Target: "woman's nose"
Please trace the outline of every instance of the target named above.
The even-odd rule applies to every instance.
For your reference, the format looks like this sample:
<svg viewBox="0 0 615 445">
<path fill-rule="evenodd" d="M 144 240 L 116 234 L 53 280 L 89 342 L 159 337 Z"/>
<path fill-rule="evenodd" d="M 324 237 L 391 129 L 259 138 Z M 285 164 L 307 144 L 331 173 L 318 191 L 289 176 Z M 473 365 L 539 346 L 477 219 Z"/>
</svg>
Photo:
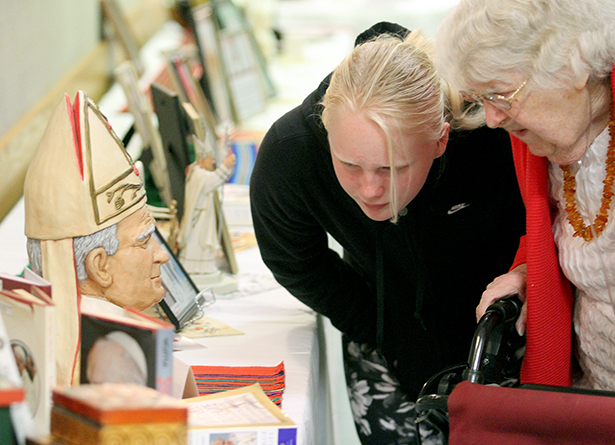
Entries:
<svg viewBox="0 0 615 445">
<path fill-rule="evenodd" d="M 485 100 L 483 107 L 484 107 L 485 117 L 486 123 L 489 128 L 498 128 L 504 120 L 507 120 L 508 116 L 504 111 Z"/>
<path fill-rule="evenodd" d="M 376 197 L 382 194 L 384 189 L 382 180 L 377 173 L 366 173 L 363 178 L 361 187 L 362 193 L 365 198 Z"/>
</svg>

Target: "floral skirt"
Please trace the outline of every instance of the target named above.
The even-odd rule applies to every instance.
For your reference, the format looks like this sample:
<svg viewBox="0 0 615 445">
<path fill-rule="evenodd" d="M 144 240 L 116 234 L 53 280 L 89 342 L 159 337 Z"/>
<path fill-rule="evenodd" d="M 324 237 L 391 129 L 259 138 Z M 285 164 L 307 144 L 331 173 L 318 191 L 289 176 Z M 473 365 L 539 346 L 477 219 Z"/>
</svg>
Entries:
<svg viewBox="0 0 615 445">
<path fill-rule="evenodd" d="M 439 445 L 446 442 L 440 430 L 427 420 L 421 422 L 420 433 L 420 442 L 417 438 L 417 428 L 414 421 L 415 415 L 415 403 L 404 393 L 395 377 L 389 372 L 385 359 L 372 347 L 351 341 L 343 334 L 343 350 L 345 374 L 352 413 L 362 445 L 395 445 L 408 444 Z"/>
</svg>

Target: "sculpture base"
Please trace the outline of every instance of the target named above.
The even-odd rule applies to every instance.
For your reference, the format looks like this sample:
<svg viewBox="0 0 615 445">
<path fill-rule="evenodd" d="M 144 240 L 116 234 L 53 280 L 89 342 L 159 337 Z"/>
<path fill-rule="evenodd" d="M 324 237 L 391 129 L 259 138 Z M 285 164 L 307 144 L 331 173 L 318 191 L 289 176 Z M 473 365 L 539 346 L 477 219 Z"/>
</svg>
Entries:
<svg viewBox="0 0 615 445">
<path fill-rule="evenodd" d="M 219 271 L 208 274 L 190 274 L 190 277 L 200 291 L 207 288 L 211 288 L 215 294 L 226 294 L 238 290 L 238 280 L 232 275 Z"/>
</svg>

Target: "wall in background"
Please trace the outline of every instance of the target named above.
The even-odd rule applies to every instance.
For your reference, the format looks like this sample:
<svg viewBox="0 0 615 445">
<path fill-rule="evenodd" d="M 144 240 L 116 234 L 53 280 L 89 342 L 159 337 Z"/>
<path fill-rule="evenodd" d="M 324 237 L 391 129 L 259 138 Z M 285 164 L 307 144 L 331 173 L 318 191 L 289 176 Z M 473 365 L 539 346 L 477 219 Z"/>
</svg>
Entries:
<svg viewBox="0 0 615 445">
<path fill-rule="evenodd" d="M 0 0 L 0 67 L 0 104 L 0 138 L 4 135 L 74 66 L 93 48 L 100 42 L 100 9 L 98 0 Z M 137 0 L 117 0 L 121 7 L 127 10 L 134 6 Z"/>
<path fill-rule="evenodd" d="M 74 98 L 77 90 L 84 90 L 96 102 L 108 88 L 112 64 L 107 45 L 101 41 L 101 14 L 98 0 L 0 0 L 0 102 L 0 179 L 0 222 L 22 196 L 25 173 L 52 111 L 65 93 Z M 118 5 L 126 17 L 138 43 L 142 45 L 168 18 L 168 12 L 162 0 L 117 0 Z"/>
</svg>

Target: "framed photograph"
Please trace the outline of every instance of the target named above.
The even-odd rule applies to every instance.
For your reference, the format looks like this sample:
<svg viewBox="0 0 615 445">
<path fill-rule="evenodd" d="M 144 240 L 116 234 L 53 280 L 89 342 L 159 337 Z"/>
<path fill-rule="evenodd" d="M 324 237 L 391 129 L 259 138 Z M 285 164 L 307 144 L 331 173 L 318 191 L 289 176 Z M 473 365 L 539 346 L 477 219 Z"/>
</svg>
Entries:
<svg viewBox="0 0 615 445">
<path fill-rule="evenodd" d="M 237 124 L 265 110 L 269 98 L 273 93 L 268 90 L 269 83 L 257 54 L 258 48 L 254 46 L 253 34 L 241 12 L 230 0 L 216 0 L 211 2 L 219 52 L 224 75 L 231 101 L 234 120 Z"/>
<path fill-rule="evenodd" d="M 176 51 L 166 53 L 168 68 L 175 90 L 178 94 L 181 101 L 190 103 L 202 117 L 206 126 L 207 131 L 213 139 L 215 145 L 217 123 L 211 105 L 205 96 L 197 79 L 198 74 L 197 72 L 201 66 L 196 64 L 196 58 L 187 54 Z"/>
<path fill-rule="evenodd" d="M 133 61 L 127 60 L 118 66 L 114 71 L 116 79 L 123 89 L 127 101 L 128 109 L 134 117 L 134 128 L 141 137 L 144 150 L 149 149 L 152 155 L 152 161 L 148 163 L 147 167 L 159 192 L 166 204 L 170 207 L 172 200 L 172 195 L 165 154 L 160 135 L 154 121 L 154 112 L 150 98 L 143 91 L 140 86 L 137 70 Z"/>
<path fill-rule="evenodd" d="M 186 168 L 195 160 L 188 143 L 191 137 L 191 124 L 187 119 L 178 93 L 154 82 L 151 86 L 151 91 L 155 112 L 158 118 L 158 127 L 164 152 L 172 199 L 176 201 L 177 216 L 180 221 L 183 216 L 185 201 L 185 190 Z"/>
<path fill-rule="evenodd" d="M 214 22 L 213 11 L 211 7 L 207 2 L 196 6 L 190 10 L 194 19 L 194 32 L 196 40 L 202 50 L 204 70 L 204 74 L 207 75 L 209 84 L 211 85 L 213 105 L 219 124 L 224 127 L 232 125 L 234 121 L 231 103 L 230 93 L 224 77 L 224 72 L 218 42 L 216 27 Z"/>
<path fill-rule="evenodd" d="M 115 0 L 100 0 L 100 4 L 103 18 L 110 25 L 113 30 L 113 34 L 123 49 L 127 57 L 134 62 L 139 76 L 143 75 L 144 68 L 139 56 L 139 48 L 135 36 L 130 28 L 123 12 Z"/>
<path fill-rule="evenodd" d="M 159 304 L 160 307 L 178 331 L 191 321 L 198 318 L 202 317 L 204 308 L 215 302 L 215 296 L 212 290 L 208 288 L 200 291 L 196 286 L 158 230 L 156 228 L 154 235 L 156 240 L 169 256 L 169 262 L 162 265 L 161 271 L 163 286 L 165 289 L 165 295 Z"/>
</svg>

